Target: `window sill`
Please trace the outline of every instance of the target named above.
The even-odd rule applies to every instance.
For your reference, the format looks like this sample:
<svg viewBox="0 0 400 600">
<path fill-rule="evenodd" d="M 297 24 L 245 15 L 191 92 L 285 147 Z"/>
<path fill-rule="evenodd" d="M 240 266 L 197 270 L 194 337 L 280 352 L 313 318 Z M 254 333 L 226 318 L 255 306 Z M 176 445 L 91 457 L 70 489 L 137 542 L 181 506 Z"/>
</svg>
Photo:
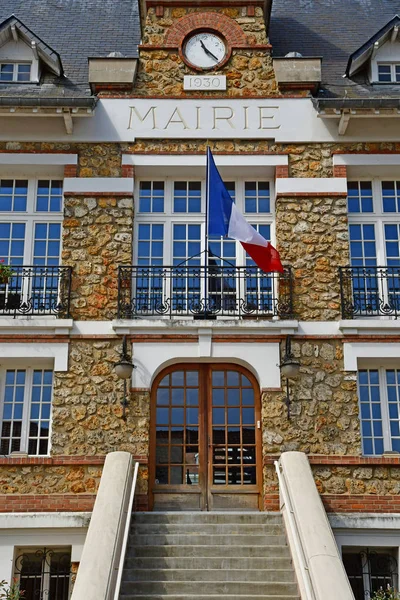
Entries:
<svg viewBox="0 0 400 600">
<path fill-rule="evenodd" d="M 23 318 L 19 317 L 0 316 L 0 334 L 16 333 L 19 334 L 49 334 L 57 336 L 58 335 L 68 335 L 73 327 L 73 319 L 58 319 L 55 317 L 32 316 Z"/>
<path fill-rule="evenodd" d="M 339 330 L 345 335 L 356 335 L 360 333 L 367 334 L 367 333 L 385 335 L 399 334 L 400 330 L 400 319 L 396 319 L 393 317 L 380 317 L 366 317 L 365 319 L 341 320 L 339 322 Z"/>
</svg>

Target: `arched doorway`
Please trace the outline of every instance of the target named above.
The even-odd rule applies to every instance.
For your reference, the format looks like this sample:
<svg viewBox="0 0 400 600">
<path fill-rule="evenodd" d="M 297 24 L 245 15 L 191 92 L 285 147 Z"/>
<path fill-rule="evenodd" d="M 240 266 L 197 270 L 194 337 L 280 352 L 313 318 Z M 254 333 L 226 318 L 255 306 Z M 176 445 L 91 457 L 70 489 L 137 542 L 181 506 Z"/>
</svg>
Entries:
<svg viewBox="0 0 400 600">
<path fill-rule="evenodd" d="M 260 393 L 256 380 L 247 370 L 233 364 L 180 364 L 168 368 L 158 375 L 152 387 L 150 461 L 149 484 L 151 508 L 155 510 L 256 510 L 260 509 L 262 467 L 261 462 L 261 432 Z"/>
</svg>

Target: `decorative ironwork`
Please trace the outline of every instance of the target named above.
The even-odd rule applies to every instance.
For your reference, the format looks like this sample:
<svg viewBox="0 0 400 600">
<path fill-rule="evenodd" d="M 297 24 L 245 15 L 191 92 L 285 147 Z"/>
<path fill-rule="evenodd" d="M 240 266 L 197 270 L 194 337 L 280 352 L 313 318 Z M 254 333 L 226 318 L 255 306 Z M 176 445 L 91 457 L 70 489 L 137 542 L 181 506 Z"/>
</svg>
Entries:
<svg viewBox="0 0 400 600">
<path fill-rule="evenodd" d="M 394 556 L 387 551 L 380 552 L 366 548 L 357 553 L 347 552 L 343 552 L 343 559 L 347 575 L 356 599 L 357 600 L 369 600 L 373 594 L 381 589 L 385 590 L 389 587 L 397 587 L 398 567 L 398 563 Z"/>
<path fill-rule="evenodd" d="M 46 266 L 13 266 L 13 276 L 7 279 L 0 280 L 0 315 L 6 315 L 15 317 L 23 315 L 54 315 L 60 318 L 69 318 L 70 308 L 71 277 L 72 267 Z"/>
<path fill-rule="evenodd" d="M 389 316 L 397 319 L 400 314 L 400 267 L 392 266 L 381 267 L 377 266 L 365 267 L 339 267 L 342 310 L 342 317 L 347 320 L 356 317 L 366 317 Z"/>
<path fill-rule="evenodd" d="M 20 589 L 24 591 L 24 600 L 68 600 L 70 593 L 71 567 L 71 553 L 61 549 L 55 549 L 41 548 L 37 549 L 27 550 L 16 558 L 15 563 L 14 575 L 20 585 Z"/>
<path fill-rule="evenodd" d="M 119 266 L 118 293 L 118 318 L 129 319 L 149 316 L 172 317 L 189 316 L 200 319 L 222 316 L 233 316 L 259 318 L 270 318 L 274 316 L 289 318 L 293 316 L 293 285 L 291 268 L 286 268 L 284 273 L 265 273 L 257 267 L 215 266 L 189 266 L 185 264 L 177 266 Z"/>
</svg>

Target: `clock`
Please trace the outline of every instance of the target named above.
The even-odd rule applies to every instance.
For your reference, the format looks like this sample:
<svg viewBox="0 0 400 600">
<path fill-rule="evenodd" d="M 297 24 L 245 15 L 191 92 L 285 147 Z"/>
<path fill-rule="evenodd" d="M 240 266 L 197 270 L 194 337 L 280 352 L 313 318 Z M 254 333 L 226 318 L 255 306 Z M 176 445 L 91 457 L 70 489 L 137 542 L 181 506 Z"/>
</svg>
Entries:
<svg viewBox="0 0 400 600">
<path fill-rule="evenodd" d="M 213 69 L 219 66 L 225 61 L 227 54 L 227 45 L 221 36 L 214 33 L 204 31 L 191 34 L 187 39 L 183 48 L 183 56 L 190 65 L 202 70 Z"/>
</svg>

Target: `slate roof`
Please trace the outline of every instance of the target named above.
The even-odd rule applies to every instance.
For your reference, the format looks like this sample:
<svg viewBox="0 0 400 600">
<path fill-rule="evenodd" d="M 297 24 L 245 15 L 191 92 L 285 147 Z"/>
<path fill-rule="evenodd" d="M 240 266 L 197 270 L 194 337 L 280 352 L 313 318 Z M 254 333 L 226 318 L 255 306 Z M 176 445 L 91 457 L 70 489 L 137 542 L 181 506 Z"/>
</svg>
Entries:
<svg viewBox="0 0 400 600">
<path fill-rule="evenodd" d="M 365 70 L 358 73 L 351 78 L 343 78 L 348 64 L 349 57 L 363 46 L 394 18 L 400 10 L 400 0 L 273 0 L 269 34 L 274 56 L 283 56 L 291 51 L 297 51 L 306 56 L 322 56 L 322 84 L 318 96 L 322 98 L 358 98 L 363 99 L 400 98 L 400 85 L 369 85 Z"/>
<path fill-rule="evenodd" d="M 140 32 L 139 9 L 137 0 L 0 0 L 0 25 L 7 19 L 14 15 L 36 36 L 60 55 L 64 72 L 64 77 L 57 77 L 47 71 L 40 85 L 32 84 L 0 84 L 0 99 L 11 96 L 43 98 L 76 98 L 89 97 L 91 93 L 88 83 L 88 57 L 103 57 L 112 52 L 120 52 L 125 56 L 134 58 L 138 56 L 138 45 L 140 41 Z"/>
</svg>

